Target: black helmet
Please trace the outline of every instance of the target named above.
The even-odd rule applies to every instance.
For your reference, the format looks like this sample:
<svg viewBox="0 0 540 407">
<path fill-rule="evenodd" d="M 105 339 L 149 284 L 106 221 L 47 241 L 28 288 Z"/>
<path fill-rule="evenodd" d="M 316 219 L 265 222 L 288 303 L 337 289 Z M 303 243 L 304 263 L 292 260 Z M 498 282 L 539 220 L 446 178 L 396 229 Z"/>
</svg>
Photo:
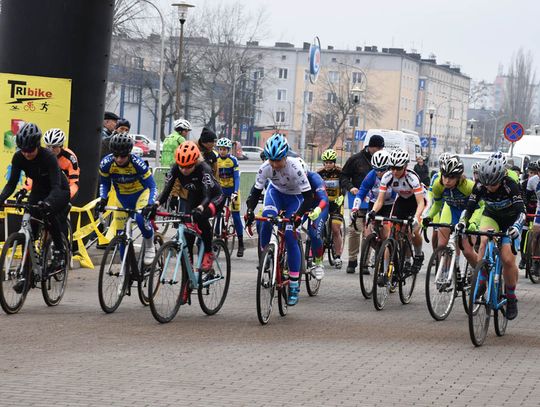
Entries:
<svg viewBox="0 0 540 407">
<path fill-rule="evenodd" d="M 267 159 L 267 157 L 265 151 L 263 151 L 265 150 L 261 151 L 260 156 L 260 158 L 262 161 L 266 161 Z"/>
<path fill-rule="evenodd" d="M 110 138 L 109 147 L 113 154 L 123 156 L 127 155 L 131 152 L 134 145 L 134 141 L 132 137 L 127 134 L 129 133 L 116 133 Z"/>
<path fill-rule="evenodd" d="M 16 144 L 19 149 L 23 149 L 32 150 L 39 146 L 41 141 L 42 133 L 38 126 L 33 123 L 27 123 L 16 133 Z"/>
<path fill-rule="evenodd" d="M 126 119 L 119 119 L 115 127 L 117 129 L 122 126 L 127 127 L 129 129 L 131 129 L 131 123 Z"/>
<path fill-rule="evenodd" d="M 539 169 L 538 163 L 537 161 L 533 161 L 529 163 L 528 167 L 528 171 L 538 171 Z"/>
</svg>

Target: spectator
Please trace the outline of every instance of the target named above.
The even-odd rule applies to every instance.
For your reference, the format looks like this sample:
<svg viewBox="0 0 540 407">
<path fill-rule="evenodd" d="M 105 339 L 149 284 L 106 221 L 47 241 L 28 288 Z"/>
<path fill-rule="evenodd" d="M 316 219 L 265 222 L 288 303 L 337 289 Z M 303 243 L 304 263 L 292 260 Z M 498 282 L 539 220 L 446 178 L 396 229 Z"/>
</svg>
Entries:
<svg viewBox="0 0 540 407">
<path fill-rule="evenodd" d="M 210 166 L 216 178 L 218 178 L 217 169 L 217 160 L 218 156 L 214 149 L 215 143 L 216 145 L 217 135 L 213 131 L 207 128 L 203 128 L 199 139 L 198 144 L 201 154 L 204 159 Z"/>
<path fill-rule="evenodd" d="M 424 157 L 420 156 L 417 156 L 417 163 L 414 167 L 414 171 L 419 175 L 420 180 L 425 186 L 429 187 L 430 183 L 429 169 L 427 165 L 425 163 Z"/>
<path fill-rule="evenodd" d="M 101 140 L 101 157 L 110 154 L 109 145 L 110 137 L 111 137 L 116 127 L 119 118 L 116 114 L 112 112 L 106 111 L 104 114 L 103 128 L 101 134 L 102 139 Z"/>
<path fill-rule="evenodd" d="M 118 120 L 115 128 L 116 132 L 121 133 L 129 133 L 131 126 L 130 122 L 127 120 L 122 118 Z"/>
<path fill-rule="evenodd" d="M 379 135 L 374 135 L 370 138 L 368 146 L 361 151 L 351 156 L 346 162 L 342 170 L 340 181 L 341 187 L 348 192 L 349 209 L 353 207 L 353 201 L 363 180 L 371 169 L 371 160 L 372 154 L 384 148 L 384 138 Z M 363 228 L 363 219 L 356 218 L 355 221 L 356 229 L 352 223 L 348 228 L 349 240 L 347 273 L 354 273 L 358 264 L 358 256 Z M 360 211 L 365 214 L 367 208 L 367 204 L 360 206 Z"/>
</svg>

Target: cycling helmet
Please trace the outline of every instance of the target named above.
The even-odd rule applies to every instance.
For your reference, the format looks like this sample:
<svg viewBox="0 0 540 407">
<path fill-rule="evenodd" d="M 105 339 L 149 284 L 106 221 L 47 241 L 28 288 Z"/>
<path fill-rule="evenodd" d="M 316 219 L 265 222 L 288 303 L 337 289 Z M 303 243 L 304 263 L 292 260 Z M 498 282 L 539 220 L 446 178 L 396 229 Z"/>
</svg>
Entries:
<svg viewBox="0 0 540 407">
<path fill-rule="evenodd" d="M 453 156 L 442 162 L 441 168 L 441 174 L 446 177 L 459 177 L 463 174 L 464 170 L 464 166 L 462 162 L 459 157 Z"/>
<path fill-rule="evenodd" d="M 474 163 L 473 162 L 472 169 L 473 173 L 478 173 L 481 165 L 483 163 L 479 161 Z"/>
<path fill-rule="evenodd" d="M 390 153 L 386 150 L 380 150 L 376 152 L 372 156 L 371 160 L 371 164 L 373 168 L 377 171 L 385 171 L 388 169 L 390 158 Z"/>
<path fill-rule="evenodd" d="M 480 165 L 478 176 L 478 179 L 480 183 L 486 186 L 495 185 L 501 181 L 505 175 L 505 160 L 499 157 L 490 157 Z"/>
<path fill-rule="evenodd" d="M 441 168 L 444 162 L 452 156 L 450 153 L 446 152 L 445 152 L 441 154 L 438 159 L 439 163 L 439 167 Z"/>
<path fill-rule="evenodd" d="M 65 134 L 61 129 L 57 128 L 53 128 L 46 131 L 43 137 L 44 142 L 46 146 L 55 147 L 61 147 L 64 145 L 65 141 Z"/>
<path fill-rule="evenodd" d="M 261 151 L 260 156 L 261 161 L 266 161 L 267 159 L 265 151 L 263 151 L 265 150 Z"/>
<path fill-rule="evenodd" d="M 219 138 L 216 144 L 216 147 L 222 147 L 226 148 L 231 149 L 233 144 L 231 140 L 225 137 Z"/>
<path fill-rule="evenodd" d="M 175 119 L 173 126 L 176 131 L 181 131 L 186 130 L 191 131 L 192 129 L 192 127 L 189 121 L 185 119 L 177 119 L 176 121 Z"/>
<path fill-rule="evenodd" d="M 337 159 L 337 154 L 335 150 L 331 149 L 328 149 L 324 151 L 321 156 L 322 161 L 334 161 L 334 163 Z"/>
<path fill-rule="evenodd" d="M 268 139 L 265 145 L 264 149 L 267 159 L 275 161 L 285 158 L 289 149 L 289 145 L 287 140 L 285 136 L 279 133 L 275 133 Z"/>
<path fill-rule="evenodd" d="M 131 123 L 126 119 L 123 118 L 118 120 L 116 125 L 115 128 L 118 129 L 121 127 L 126 127 L 129 129 L 131 129 Z"/>
<path fill-rule="evenodd" d="M 16 135 L 16 144 L 19 149 L 24 150 L 32 150 L 39 146 L 41 139 L 42 135 L 41 131 L 37 125 L 33 123 L 27 123 L 21 128 L 20 128 Z"/>
<path fill-rule="evenodd" d="M 507 159 L 505 155 L 501 151 L 497 151 L 497 152 L 492 153 L 490 157 L 491 158 L 499 159 L 503 161 L 504 163 L 505 168 L 507 164 Z"/>
<path fill-rule="evenodd" d="M 529 163 L 527 170 L 530 171 L 537 171 L 539 170 L 538 166 L 538 162 L 537 161 L 533 161 Z"/>
<path fill-rule="evenodd" d="M 196 164 L 200 156 L 200 151 L 196 143 L 192 141 L 185 141 L 176 149 L 175 154 L 175 160 L 177 164 L 181 167 L 188 167 L 192 166 Z"/>
<path fill-rule="evenodd" d="M 401 149 L 395 149 L 391 151 L 389 159 L 389 163 L 391 166 L 398 167 L 404 167 L 408 164 L 410 159 L 409 154 L 408 152 Z"/>
<path fill-rule="evenodd" d="M 127 133 L 114 133 L 110 139 L 109 146 L 110 150 L 112 151 L 113 155 L 125 156 L 131 153 L 132 149 L 134 145 L 134 139 Z"/>
</svg>

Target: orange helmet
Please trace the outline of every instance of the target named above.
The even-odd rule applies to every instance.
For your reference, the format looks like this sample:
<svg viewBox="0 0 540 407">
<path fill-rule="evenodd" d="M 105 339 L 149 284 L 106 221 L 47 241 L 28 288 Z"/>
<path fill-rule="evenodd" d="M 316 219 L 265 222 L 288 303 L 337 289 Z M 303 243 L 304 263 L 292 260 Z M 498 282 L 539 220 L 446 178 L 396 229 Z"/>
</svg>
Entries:
<svg viewBox="0 0 540 407">
<path fill-rule="evenodd" d="M 177 164 L 181 167 L 189 167 L 197 163 L 200 155 L 200 151 L 198 147 L 195 142 L 191 141 L 185 141 L 176 149 L 175 154 L 175 160 Z"/>
</svg>

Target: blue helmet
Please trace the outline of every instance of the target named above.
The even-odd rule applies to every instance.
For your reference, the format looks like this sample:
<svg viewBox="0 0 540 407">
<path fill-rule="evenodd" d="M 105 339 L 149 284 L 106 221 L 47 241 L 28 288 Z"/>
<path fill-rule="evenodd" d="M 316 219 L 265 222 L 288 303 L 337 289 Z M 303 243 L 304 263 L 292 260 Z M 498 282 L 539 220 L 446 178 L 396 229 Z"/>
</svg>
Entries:
<svg viewBox="0 0 540 407">
<path fill-rule="evenodd" d="M 284 158 L 287 154 L 289 150 L 289 145 L 287 140 L 285 136 L 279 133 L 275 133 L 268 139 L 265 145 L 264 151 L 267 159 L 275 161 Z"/>
</svg>

